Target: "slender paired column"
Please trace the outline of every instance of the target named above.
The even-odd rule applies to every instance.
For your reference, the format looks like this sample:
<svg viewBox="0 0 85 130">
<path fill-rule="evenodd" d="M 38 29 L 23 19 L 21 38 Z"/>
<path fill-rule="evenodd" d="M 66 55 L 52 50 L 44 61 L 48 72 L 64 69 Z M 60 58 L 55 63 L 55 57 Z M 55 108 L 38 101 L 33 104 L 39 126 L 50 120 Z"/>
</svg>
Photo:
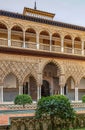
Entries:
<svg viewBox="0 0 85 130">
<path fill-rule="evenodd" d="M 72 54 L 74 54 L 74 38 L 72 38 Z"/>
<path fill-rule="evenodd" d="M 30 96 L 30 79 L 28 79 L 28 93 Z"/>
<path fill-rule="evenodd" d="M 23 94 L 23 85 L 20 85 L 19 88 L 19 95 L 22 94 Z"/>
<path fill-rule="evenodd" d="M 64 95 L 64 87 L 62 86 L 60 86 L 60 94 L 63 95 Z"/>
<path fill-rule="evenodd" d="M 82 41 L 82 55 L 84 55 L 84 41 Z"/>
<path fill-rule="evenodd" d="M 78 87 L 75 87 L 75 101 L 78 101 Z"/>
<path fill-rule="evenodd" d="M 38 85 L 37 90 L 37 99 L 38 101 L 41 97 L 41 85 Z"/>
<path fill-rule="evenodd" d="M 11 45 L 11 29 L 9 27 L 8 32 L 8 47 L 12 46 Z"/>
<path fill-rule="evenodd" d="M 61 37 L 61 52 L 64 52 L 64 37 Z"/>
<path fill-rule="evenodd" d="M 23 32 L 23 46 L 25 49 L 25 29 Z"/>
<path fill-rule="evenodd" d="M 37 48 L 38 50 L 39 48 L 39 32 L 37 32 L 36 36 Z"/>
<path fill-rule="evenodd" d="M 3 103 L 3 86 L 0 86 L 0 102 Z"/>
<path fill-rule="evenodd" d="M 40 98 L 40 94 L 39 89 L 39 84 L 37 87 L 37 102 Z"/>
<path fill-rule="evenodd" d="M 50 51 L 52 51 L 52 35 L 50 33 Z"/>
</svg>

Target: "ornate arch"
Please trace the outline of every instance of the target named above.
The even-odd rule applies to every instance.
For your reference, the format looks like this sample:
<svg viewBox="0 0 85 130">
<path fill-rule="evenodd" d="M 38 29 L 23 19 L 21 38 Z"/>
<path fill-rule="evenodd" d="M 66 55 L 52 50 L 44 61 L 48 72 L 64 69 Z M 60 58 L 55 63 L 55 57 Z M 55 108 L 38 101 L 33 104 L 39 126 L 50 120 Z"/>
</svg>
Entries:
<svg viewBox="0 0 85 130">
<path fill-rule="evenodd" d="M 23 84 L 25 79 L 28 75 L 28 77 L 32 76 L 36 82 L 37 85 L 38 82 L 37 75 L 31 72 L 27 72 L 29 73 L 26 73 L 22 79 L 22 82 Z"/>
<path fill-rule="evenodd" d="M 13 74 L 17 79 L 17 80 L 19 84 L 20 80 L 18 76 L 17 76 L 15 72 L 9 71 L 10 72 L 6 72 L 2 78 L 2 82 L 4 83 L 4 79 L 10 74 Z"/>
<path fill-rule="evenodd" d="M 62 66 L 57 62 L 53 60 L 49 60 L 49 61 L 44 62 L 41 69 L 41 73 L 42 73 L 45 67 L 48 63 L 52 63 L 56 65 L 58 68 L 60 72 L 60 75 L 64 74 L 64 70 Z"/>
<path fill-rule="evenodd" d="M 66 83 L 70 77 L 71 78 L 72 78 L 74 82 L 74 84 L 76 84 L 76 80 L 73 75 L 68 76 L 66 79 Z"/>
<path fill-rule="evenodd" d="M 85 75 L 81 75 L 78 79 L 77 83 L 79 84 L 82 78 L 85 78 Z"/>
</svg>

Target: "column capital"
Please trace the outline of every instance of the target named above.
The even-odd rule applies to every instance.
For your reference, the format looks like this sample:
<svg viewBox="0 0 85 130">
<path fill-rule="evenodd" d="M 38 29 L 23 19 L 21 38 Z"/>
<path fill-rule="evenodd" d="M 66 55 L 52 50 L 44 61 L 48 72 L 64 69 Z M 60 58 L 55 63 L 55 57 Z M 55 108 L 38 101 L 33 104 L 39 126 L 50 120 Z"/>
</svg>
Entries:
<svg viewBox="0 0 85 130">
<path fill-rule="evenodd" d="M 61 34 L 61 38 L 63 41 L 65 36 L 63 34 L 62 36 Z"/>
<path fill-rule="evenodd" d="M 64 75 L 60 75 L 59 80 L 59 85 L 62 86 L 62 85 L 65 86 L 65 76 Z"/>
<path fill-rule="evenodd" d="M 0 82 L 0 86 L 4 86 L 4 83 L 2 82 Z"/>
</svg>

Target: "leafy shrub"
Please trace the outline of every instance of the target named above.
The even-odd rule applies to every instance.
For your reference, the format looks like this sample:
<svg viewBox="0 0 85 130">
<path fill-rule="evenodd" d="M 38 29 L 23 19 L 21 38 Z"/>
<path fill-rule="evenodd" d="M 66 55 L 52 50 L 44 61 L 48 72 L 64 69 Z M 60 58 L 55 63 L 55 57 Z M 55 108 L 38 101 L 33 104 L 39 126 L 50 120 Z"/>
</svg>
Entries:
<svg viewBox="0 0 85 130">
<path fill-rule="evenodd" d="M 32 99 L 29 95 L 23 94 L 19 95 L 18 95 L 15 97 L 14 104 L 23 105 L 24 108 L 25 106 L 25 104 L 31 104 L 32 103 Z"/>
<path fill-rule="evenodd" d="M 82 102 L 85 103 L 85 95 L 83 95 L 82 98 Z"/>
<path fill-rule="evenodd" d="M 45 116 L 49 116 L 51 120 L 52 128 L 52 130 L 54 130 L 55 123 L 54 120 L 55 118 L 61 120 L 66 123 L 67 127 L 69 127 L 70 123 L 69 125 L 69 121 L 71 124 L 72 120 L 73 122 L 75 118 L 75 112 L 73 108 L 72 108 L 69 100 L 66 96 L 60 95 L 54 95 L 52 96 L 44 97 L 39 100 L 37 105 L 36 116 L 38 118 L 44 117 Z"/>
</svg>

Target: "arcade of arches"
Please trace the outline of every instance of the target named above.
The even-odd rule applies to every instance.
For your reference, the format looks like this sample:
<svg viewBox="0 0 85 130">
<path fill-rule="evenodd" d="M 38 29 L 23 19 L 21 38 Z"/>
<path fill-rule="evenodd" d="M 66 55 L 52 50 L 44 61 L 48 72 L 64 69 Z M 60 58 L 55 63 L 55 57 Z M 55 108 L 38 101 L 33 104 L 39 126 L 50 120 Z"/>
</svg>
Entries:
<svg viewBox="0 0 85 130">
<path fill-rule="evenodd" d="M 16 18 L 16 24 L 13 17 L 1 16 L 0 17 L 0 48 L 9 49 L 10 51 L 14 49 L 16 50 L 16 51 L 15 55 L 13 52 L 9 54 L 3 52 L 2 54 L 0 51 L 0 102 L 9 102 L 13 101 L 16 95 L 19 94 L 28 94 L 32 97 L 33 101 L 37 101 L 39 99 L 43 96 L 46 96 L 56 94 L 62 94 L 66 95 L 69 99 L 73 101 L 76 100 L 76 101 L 81 100 L 82 97 L 85 93 L 85 61 L 80 59 L 85 57 L 85 32 L 79 29 L 79 31 L 76 26 L 72 28 L 56 26 L 50 24 L 46 24 L 27 20 L 24 20 Z M 28 55 L 24 55 L 24 52 L 28 52 L 31 51 L 31 55 L 27 54 Z M 17 52 L 18 50 L 21 51 L 20 56 Z M 61 55 L 62 57 L 61 58 L 57 57 L 57 56 Z M 63 57 L 65 56 L 69 57 L 66 59 Z M 53 55 L 56 57 L 50 57 L 50 55 L 53 56 Z M 78 57 L 76 58 L 74 60 L 74 57 Z"/>
<path fill-rule="evenodd" d="M 62 35 L 63 34 L 59 32 L 59 34 L 56 30 L 56 32 L 48 33 L 51 32 L 45 29 L 44 31 L 44 29 L 40 31 L 36 30 L 34 29 L 36 28 L 30 27 L 29 27 L 24 30 L 22 27 L 22 24 L 21 26 L 16 24 L 12 25 L 12 28 L 11 26 L 9 30 L 7 25 L 6 25 L 2 22 L 0 22 L 0 46 L 11 47 L 9 46 L 13 47 L 24 48 L 28 48 L 38 50 L 48 51 L 55 52 L 55 53 L 58 52 L 62 52 L 66 54 L 70 54 L 77 55 L 75 54 L 81 55 L 85 55 L 85 41 L 80 38 L 80 37 L 76 35 L 77 36 L 72 36 L 72 34 L 68 34 Z"/>
<path fill-rule="evenodd" d="M 55 94 L 62 94 L 66 95 L 69 99 L 73 101 L 76 100 L 76 101 L 81 100 L 82 97 L 85 93 L 85 80 L 84 73 L 85 68 L 83 63 L 85 62 L 81 61 L 82 63 L 82 68 L 81 70 L 79 63 L 78 65 L 78 61 L 74 61 L 57 59 L 55 61 L 50 59 L 33 57 L 23 56 L 22 57 L 18 56 L 17 57 L 16 59 L 15 57 L 13 62 L 13 55 L 9 56 L 9 60 L 6 60 L 7 56 L 2 54 L 3 60 L 0 59 L 0 102 L 12 102 L 17 94 L 28 94 L 32 97 L 33 101 L 37 101 L 40 98 L 44 96 L 47 96 Z M 79 69 L 80 67 L 80 71 Z"/>
</svg>

